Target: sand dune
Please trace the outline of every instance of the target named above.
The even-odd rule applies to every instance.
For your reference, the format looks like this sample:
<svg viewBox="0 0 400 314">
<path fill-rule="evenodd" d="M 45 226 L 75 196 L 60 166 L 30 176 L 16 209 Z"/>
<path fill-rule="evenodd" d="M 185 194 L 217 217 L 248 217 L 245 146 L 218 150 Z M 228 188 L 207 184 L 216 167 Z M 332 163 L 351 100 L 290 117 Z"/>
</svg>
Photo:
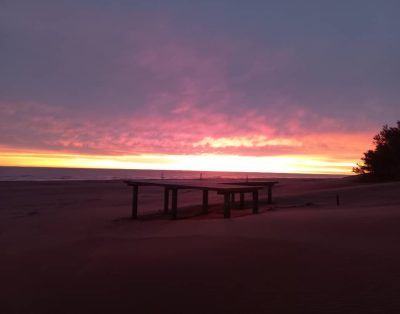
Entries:
<svg viewBox="0 0 400 314">
<path fill-rule="evenodd" d="M 129 220 L 130 191 L 123 183 L 114 181 L 93 182 L 0 182 L 0 275 L 0 313 L 300 313 L 398 313 L 400 309 L 398 294 L 400 290 L 400 254 L 398 247 L 400 236 L 400 183 L 362 184 L 355 182 L 353 178 L 315 180 L 281 179 L 274 192 L 274 205 L 262 203 L 260 215 L 252 215 L 250 211 L 235 210 L 232 219 L 225 220 L 220 212 L 220 197 L 213 194 L 209 199 L 215 204 L 207 217 L 191 216 L 199 207 L 201 196 L 197 191 L 180 192 L 180 204 L 185 207 L 181 213 L 187 218 L 173 221 L 156 214 L 162 206 L 161 189 L 144 187 L 140 195 L 140 212 L 147 218 L 136 221 Z M 340 196 L 340 206 L 336 205 L 336 194 Z"/>
</svg>

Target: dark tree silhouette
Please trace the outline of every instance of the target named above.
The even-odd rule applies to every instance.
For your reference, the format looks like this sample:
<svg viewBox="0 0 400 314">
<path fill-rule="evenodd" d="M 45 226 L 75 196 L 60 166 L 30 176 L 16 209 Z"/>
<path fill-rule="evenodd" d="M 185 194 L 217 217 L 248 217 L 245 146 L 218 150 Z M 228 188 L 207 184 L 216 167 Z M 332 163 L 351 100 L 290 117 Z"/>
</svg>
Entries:
<svg viewBox="0 0 400 314">
<path fill-rule="evenodd" d="M 400 121 L 397 121 L 397 127 L 390 127 L 387 125 L 383 126 L 382 130 L 372 139 L 376 149 L 366 151 L 361 159 L 363 164 L 357 164 L 357 167 L 353 168 L 353 172 L 360 174 L 365 174 L 367 173 L 379 179 L 400 179 Z"/>
</svg>

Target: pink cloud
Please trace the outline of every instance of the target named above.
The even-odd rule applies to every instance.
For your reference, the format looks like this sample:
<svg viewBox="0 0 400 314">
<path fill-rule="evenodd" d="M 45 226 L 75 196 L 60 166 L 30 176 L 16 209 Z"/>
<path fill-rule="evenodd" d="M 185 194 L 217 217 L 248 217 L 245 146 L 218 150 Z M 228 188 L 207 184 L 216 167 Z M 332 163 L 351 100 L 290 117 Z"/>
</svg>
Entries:
<svg viewBox="0 0 400 314">
<path fill-rule="evenodd" d="M 372 132 L 347 133 L 339 131 L 334 132 L 329 129 L 338 122 L 331 119 L 320 119 L 321 124 L 314 126 L 314 130 L 302 127 L 301 119 L 311 114 L 302 110 L 284 113 L 289 122 L 294 121 L 295 127 L 289 126 L 287 132 L 284 124 L 281 129 L 268 123 L 268 119 L 255 111 L 249 111 L 235 117 L 207 108 L 203 110 L 184 102 L 182 107 L 178 103 L 177 108 L 184 108 L 165 116 L 152 113 L 126 116 L 116 114 L 112 119 L 104 117 L 91 120 L 84 117 L 72 117 L 60 110 L 42 104 L 16 105 L 1 105 L 2 118 L 1 125 L 2 133 L 1 142 L 4 146 L 22 149 L 56 150 L 61 152 L 106 155 L 175 154 L 191 154 L 208 153 L 265 156 L 299 154 L 308 154 L 312 155 L 325 154 L 358 159 L 361 153 L 370 146 Z M 16 134 L 14 138 L 6 138 L 10 134 Z M 322 131 L 327 126 L 328 131 Z M 17 140 L 23 137 L 24 141 Z M 294 129 L 297 133 L 293 134 Z"/>
<path fill-rule="evenodd" d="M 128 66 L 128 71 L 134 71 L 136 66 L 152 74 L 153 80 L 143 85 L 153 92 L 132 110 L 118 110 L 118 106 L 112 112 L 103 112 L 82 106 L 76 110 L 69 110 L 67 105 L 63 109 L 49 104 L 35 103 L 0 104 L 2 134 L 0 140 L 5 145 L 29 149 L 35 148 L 94 154 L 129 155 L 153 153 L 168 154 L 184 154 L 215 153 L 262 156 L 285 154 L 316 154 L 324 152 L 353 155 L 358 158 L 363 146 L 372 134 L 368 132 L 351 134 L 343 132 L 343 121 L 323 115 L 279 93 L 261 101 L 233 88 L 230 84 L 229 66 L 225 56 L 242 51 L 247 45 L 240 41 L 215 43 L 218 53 L 196 50 L 190 41 L 177 38 L 158 25 L 150 28 L 150 36 L 133 30 L 130 34 L 128 46 L 136 44 L 141 48 L 135 55 L 123 54 L 120 61 Z M 236 80 L 240 82 L 256 78 L 285 65 L 288 55 L 278 53 L 274 54 L 264 50 L 254 50 L 251 54 L 254 62 L 249 62 L 249 69 L 237 75 Z M 163 83 L 155 88 L 151 85 L 158 80 Z M 129 75 L 125 84 L 131 84 Z"/>
</svg>

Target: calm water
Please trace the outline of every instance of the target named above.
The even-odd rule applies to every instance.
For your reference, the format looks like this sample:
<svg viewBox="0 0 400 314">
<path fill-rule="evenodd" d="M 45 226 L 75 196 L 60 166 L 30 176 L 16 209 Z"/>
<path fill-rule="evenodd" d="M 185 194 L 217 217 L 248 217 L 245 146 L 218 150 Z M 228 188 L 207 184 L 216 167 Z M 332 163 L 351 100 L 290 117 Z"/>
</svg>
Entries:
<svg viewBox="0 0 400 314">
<path fill-rule="evenodd" d="M 290 178 L 317 178 L 342 177 L 344 176 L 330 175 L 290 174 L 272 173 L 216 172 L 185 171 L 157 170 L 143 170 L 121 169 L 91 169 L 69 168 L 52 168 L 30 167 L 0 167 L 0 181 L 33 181 L 56 180 L 105 180 L 128 179 L 158 179 L 162 178 L 169 179 L 197 179 L 201 176 L 203 179 L 212 178 L 229 178 L 233 179 L 238 178 Z"/>
</svg>

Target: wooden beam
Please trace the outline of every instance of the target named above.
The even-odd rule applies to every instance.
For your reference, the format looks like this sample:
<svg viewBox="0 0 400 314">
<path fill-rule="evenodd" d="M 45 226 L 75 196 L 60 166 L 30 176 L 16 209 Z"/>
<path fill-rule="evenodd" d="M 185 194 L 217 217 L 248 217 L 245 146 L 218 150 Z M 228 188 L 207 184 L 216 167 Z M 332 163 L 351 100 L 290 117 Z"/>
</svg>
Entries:
<svg viewBox="0 0 400 314">
<path fill-rule="evenodd" d="M 243 209 L 244 207 L 245 197 L 243 192 L 241 193 L 240 194 L 240 209 Z"/>
<path fill-rule="evenodd" d="M 138 215 L 138 185 L 133 185 L 132 188 L 132 216 L 131 218 L 133 219 L 137 219 Z"/>
<path fill-rule="evenodd" d="M 224 218 L 230 218 L 230 193 L 224 193 Z"/>
<path fill-rule="evenodd" d="M 174 188 L 172 188 L 172 218 L 175 219 L 177 218 L 177 205 L 178 199 L 177 201 L 178 195 L 178 189 Z"/>
</svg>

